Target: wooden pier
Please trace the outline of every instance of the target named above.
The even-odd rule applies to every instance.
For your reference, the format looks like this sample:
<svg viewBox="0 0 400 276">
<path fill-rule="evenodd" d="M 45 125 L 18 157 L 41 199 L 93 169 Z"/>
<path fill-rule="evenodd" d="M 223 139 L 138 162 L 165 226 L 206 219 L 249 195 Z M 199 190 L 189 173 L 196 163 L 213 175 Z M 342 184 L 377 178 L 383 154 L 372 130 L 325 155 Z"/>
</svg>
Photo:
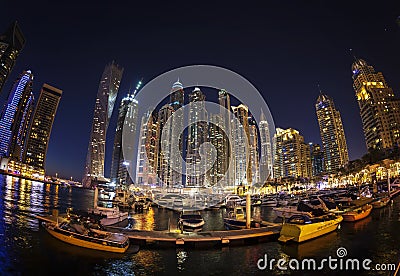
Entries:
<svg viewBox="0 0 400 276">
<path fill-rule="evenodd" d="M 132 244 L 137 244 L 141 246 L 149 245 L 152 246 L 177 246 L 200 247 L 236 245 L 251 243 L 263 242 L 277 239 L 279 235 L 281 227 L 281 224 L 275 223 L 263 222 L 264 227 L 238 230 L 214 231 L 209 231 L 194 233 L 186 232 L 182 233 L 178 230 L 164 231 L 153 231 L 137 230 L 111 226 L 105 227 L 108 231 L 113 232 L 122 233 L 128 236 Z M 36 216 L 39 220 L 53 223 L 57 222 L 57 216 L 52 215 L 46 216 Z M 58 218 L 59 222 L 65 219 L 65 216 L 61 215 Z"/>
</svg>

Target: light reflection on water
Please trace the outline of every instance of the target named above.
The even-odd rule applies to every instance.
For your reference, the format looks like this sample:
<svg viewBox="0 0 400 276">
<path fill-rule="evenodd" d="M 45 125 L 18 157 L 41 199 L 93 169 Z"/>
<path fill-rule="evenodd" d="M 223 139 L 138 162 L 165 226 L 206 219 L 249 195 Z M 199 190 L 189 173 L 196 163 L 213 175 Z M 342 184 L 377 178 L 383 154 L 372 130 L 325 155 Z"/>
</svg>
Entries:
<svg viewBox="0 0 400 276">
<path fill-rule="evenodd" d="M 143 248 L 136 254 L 131 253 L 120 255 L 80 248 L 63 243 L 50 236 L 32 215 L 50 214 L 55 207 L 62 213 L 69 207 L 85 209 L 93 205 L 93 191 L 52 185 L 0 175 L 0 275 L 9 274 L 57 274 L 63 267 L 63 274 L 79 274 L 144 275 L 165 274 L 169 275 L 179 273 L 188 275 L 193 274 L 235 275 L 266 274 L 266 271 L 258 271 L 257 262 L 266 252 L 270 258 L 325 258 L 329 256 L 336 256 L 337 247 L 345 247 L 351 257 L 370 258 L 375 263 L 395 263 L 399 260 L 400 228 L 400 200 L 396 199 L 393 205 L 379 210 L 373 210 L 372 215 L 366 219 L 355 223 L 342 223 L 341 229 L 320 238 L 301 244 L 289 244 L 283 246 L 275 242 L 230 247 L 205 249 Z M 148 230 L 164 230 L 176 227 L 179 214 L 170 210 L 154 208 L 142 214 L 132 214 L 135 229 Z M 204 230 L 223 229 L 223 218 L 225 210 L 201 212 L 206 222 Z M 265 220 L 272 221 L 276 218 L 270 208 L 253 208 L 252 216 L 259 216 Z M 286 274 L 274 268 L 273 274 Z"/>
</svg>

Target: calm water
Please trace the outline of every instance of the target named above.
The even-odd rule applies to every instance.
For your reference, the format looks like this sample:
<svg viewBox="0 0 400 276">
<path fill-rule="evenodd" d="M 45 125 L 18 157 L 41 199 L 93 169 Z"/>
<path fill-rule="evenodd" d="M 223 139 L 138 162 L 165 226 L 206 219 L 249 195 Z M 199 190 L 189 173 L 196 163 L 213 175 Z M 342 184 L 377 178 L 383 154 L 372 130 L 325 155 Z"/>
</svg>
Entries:
<svg viewBox="0 0 400 276">
<path fill-rule="evenodd" d="M 91 206 L 93 201 L 93 191 L 80 189 L 71 189 L 0 175 L 0 275 L 80 275 L 85 274 L 108 275 L 174 275 L 179 273 L 183 275 L 239 275 L 272 274 L 270 270 L 260 271 L 257 267 L 257 260 L 267 254 L 269 258 L 315 258 L 319 260 L 331 256 L 336 258 L 336 250 L 340 247 L 347 248 L 347 256 L 360 259 L 369 258 L 374 263 L 398 263 L 400 242 L 400 197 L 395 200 L 393 205 L 380 210 L 373 210 L 371 217 L 356 223 L 342 223 L 341 229 L 323 237 L 298 245 L 282 245 L 276 242 L 220 248 L 204 249 L 181 249 L 169 248 L 163 249 L 143 248 L 137 253 L 117 254 L 100 252 L 68 245 L 50 236 L 31 215 L 36 214 L 50 214 L 53 208 L 63 213 L 67 207 L 83 209 Z M 165 230 L 168 226 L 175 227 L 178 215 L 168 210 L 154 208 L 145 214 L 134 214 L 135 228 Z M 206 229 L 222 229 L 223 210 L 203 212 L 206 223 Z M 274 216 L 269 208 L 257 208 L 253 212 L 268 220 L 273 220 Z M 273 274 L 286 274 L 274 268 Z M 295 273 L 291 274 L 311 275 L 320 273 Z M 390 275 L 388 271 L 379 273 L 383 275 Z M 378 271 L 372 271 L 369 275 L 376 275 Z M 345 270 L 339 274 L 346 274 Z"/>
</svg>

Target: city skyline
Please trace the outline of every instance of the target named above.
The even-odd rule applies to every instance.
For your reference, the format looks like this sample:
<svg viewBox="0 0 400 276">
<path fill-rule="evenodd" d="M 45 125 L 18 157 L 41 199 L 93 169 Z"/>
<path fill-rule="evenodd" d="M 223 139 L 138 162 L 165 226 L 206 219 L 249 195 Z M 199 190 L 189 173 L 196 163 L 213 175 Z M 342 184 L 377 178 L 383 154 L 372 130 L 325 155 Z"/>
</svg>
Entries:
<svg viewBox="0 0 400 276">
<path fill-rule="evenodd" d="M 269 105 L 277 127 L 298 129 L 302 134 L 306 142 L 320 143 L 318 123 L 313 105 L 318 94 L 317 83 L 334 98 L 336 107 L 341 111 L 343 124 L 348 142 L 350 160 L 361 157 L 366 151 L 361 122 L 355 94 L 352 88 L 351 69 L 353 54 L 373 65 L 377 71 L 382 72 L 394 91 L 395 95 L 399 96 L 399 83 L 397 79 L 400 74 L 396 52 L 399 47 L 399 29 L 396 25 L 393 6 L 383 6 L 383 15 L 376 16 L 374 24 L 367 22 L 360 23 L 362 17 L 355 7 L 350 7 L 341 20 L 334 17 L 329 23 L 322 15 L 333 15 L 339 8 L 334 6 L 331 11 L 321 7 L 312 7 L 310 14 L 319 12 L 321 16 L 313 16 L 298 26 L 292 25 L 300 15 L 289 9 L 281 21 L 275 16 L 265 19 L 255 10 L 253 18 L 238 16 L 239 24 L 248 22 L 242 31 L 238 31 L 241 37 L 261 42 L 269 41 L 269 35 L 274 35 L 281 43 L 261 43 L 264 48 L 255 46 L 254 55 L 248 51 L 252 47 L 232 46 L 225 56 L 221 55 L 223 47 L 214 43 L 215 53 L 207 57 L 203 55 L 211 48 L 206 48 L 196 54 L 199 46 L 203 47 L 208 44 L 203 41 L 206 37 L 201 28 L 190 24 L 188 28 L 192 27 L 201 35 L 199 45 L 186 51 L 175 42 L 176 50 L 171 52 L 161 38 L 161 52 L 148 49 L 154 56 L 123 55 L 125 47 L 119 44 L 108 51 L 103 48 L 90 52 L 89 41 L 79 33 L 73 35 L 83 39 L 81 53 L 77 57 L 86 54 L 88 59 L 87 65 L 69 70 L 76 59 L 68 56 L 61 58 L 62 52 L 48 50 L 38 51 L 38 41 L 43 40 L 43 35 L 34 32 L 35 24 L 42 25 L 53 20 L 54 26 L 43 28 L 45 35 L 61 25 L 60 32 L 69 30 L 63 18 L 57 19 L 51 17 L 30 25 L 26 21 L 31 17 L 26 13 L 17 16 L 12 12 L 0 20 L 1 32 L 5 31 L 13 20 L 18 19 L 20 27 L 26 38 L 25 49 L 21 52 L 0 96 L 0 104 L 4 104 L 6 95 L 13 82 L 22 71 L 31 68 L 39 77 L 39 81 L 34 83 L 33 90 L 36 95 L 39 90 L 38 84 L 49 81 L 64 89 L 63 98 L 55 123 L 49 147 L 47 172 L 54 175 L 56 171 L 66 177 L 73 176 L 78 180 L 83 172 L 85 157 L 82 153 L 86 151 L 89 134 L 88 126 L 93 113 L 92 107 L 95 96 L 99 73 L 104 64 L 113 58 L 126 68 L 128 77 L 122 80 L 120 94 L 125 95 L 131 85 L 136 82 L 135 76 L 144 76 L 146 82 L 157 74 L 181 65 L 192 63 L 211 63 L 232 69 L 248 78 L 261 92 Z M 252 28 L 259 31 L 262 26 L 268 25 L 269 20 L 276 21 L 273 29 L 266 29 L 267 38 L 251 33 Z M 221 35 L 229 41 L 233 41 L 232 28 L 235 23 L 216 24 L 216 30 L 228 28 L 228 34 Z M 205 24 L 210 24 L 220 9 L 216 6 L 216 10 L 206 17 Z M 368 36 L 359 26 L 366 24 L 369 26 L 369 32 L 374 32 L 374 38 Z M 107 174 L 111 165 L 111 152 L 107 151 L 106 170 Z M 190 38 L 187 28 L 180 32 L 184 39 Z M 145 60 L 162 60 L 151 66 L 146 65 Z M 107 143 L 112 150 L 112 141 L 115 135 L 109 135 Z M 341 34 L 332 27 L 345 27 L 345 31 Z M 156 24 L 148 22 L 147 29 L 154 29 Z M 310 25 L 317 21 L 321 26 L 315 29 Z M 308 10 L 306 5 L 297 7 L 300 11 Z M 276 44 L 287 45 L 281 50 L 277 49 Z M 211 39 L 217 37 L 217 32 L 210 32 Z M 376 40 L 386 40 L 391 42 L 378 44 Z M 299 112 L 303 116 L 293 116 L 293 112 Z M 153 39 L 144 33 L 144 40 Z M 284 9 L 280 7 L 274 7 L 282 13 Z M 327 45 L 333 41 L 338 44 L 332 46 Z M 305 71 L 300 74 L 291 74 L 297 71 Z M 238 11 L 232 9 L 233 14 L 238 15 Z M 176 21 L 172 20 L 171 25 L 177 25 Z M 55 57 L 60 58 L 56 66 Z M 82 26 L 85 30 L 91 24 Z M 52 73 L 46 67 L 55 69 Z M 322 40 L 329 36 L 327 43 Z M 144 50 L 139 46 L 138 53 Z M 114 132 L 115 126 L 109 126 Z M 290 46 L 293 41 L 297 46 Z M 78 95 L 82 97 L 76 102 Z"/>
</svg>

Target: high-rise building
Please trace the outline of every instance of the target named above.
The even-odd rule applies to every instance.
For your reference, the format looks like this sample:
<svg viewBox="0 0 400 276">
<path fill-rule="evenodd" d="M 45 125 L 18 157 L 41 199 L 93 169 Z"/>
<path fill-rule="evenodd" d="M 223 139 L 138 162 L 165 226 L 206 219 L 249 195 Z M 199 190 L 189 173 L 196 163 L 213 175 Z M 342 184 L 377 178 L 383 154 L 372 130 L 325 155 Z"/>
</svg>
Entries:
<svg viewBox="0 0 400 276">
<path fill-rule="evenodd" d="M 347 147 L 344 130 L 341 119 L 340 112 L 335 107 L 333 99 L 324 94 L 321 93 L 318 98 L 315 105 L 318 120 L 324 155 L 324 170 L 328 173 L 334 173 L 347 164 L 349 160 Z"/>
<path fill-rule="evenodd" d="M 260 177 L 259 156 L 259 144 L 258 131 L 257 124 L 253 116 L 251 114 L 248 119 L 249 127 L 249 146 L 250 151 L 251 163 L 252 179 L 251 183 L 256 184 L 256 183 L 260 183 Z"/>
<path fill-rule="evenodd" d="M 324 153 L 319 144 L 316 144 L 310 143 L 311 154 L 312 172 L 312 176 L 316 176 L 321 175 L 324 171 Z"/>
<path fill-rule="evenodd" d="M 26 143 L 26 149 L 24 157 L 24 162 L 27 164 L 39 169 L 44 169 L 48 145 L 54 120 L 60 99 L 62 95 L 62 90 L 59 89 L 45 83 L 42 87 L 40 94 L 34 113 L 30 128 L 28 139 Z"/>
<path fill-rule="evenodd" d="M 170 94 L 170 105 L 174 110 L 174 114 L 172 118 L 170 144 L 171 142 L 171 149 L 179 149 L 179 154 L 172 154 L 169 167 L 171 171 L 171 182 L 175 185 L 182 186 L 182 171 L 183 163 L 182 165 L 183 139 L 183 125 L 184 121 L 183 110 L 178 110 L 184 106 L 184 92 L 183 85 L 178 81 L 173 84 Z"/>
<path fill-rule="evenodd" d="M 201 147 L 202 144 L 208 142 L 208 125 L 207 121 L 208 115 L 205 106 L 205 96 L 200 89 L 200 88 L 196 87 L 189 95 L 189 121 L 188 134 L 186 158 L 186 186 L 204 186 L 206 173 L 207 159 L 208 153 L 204 147 Z"/>
<path fill-rule="evenodd" d="M 231 121 L 232 133 L 233 135 L 232 140 L 234 144 L 232 147 L 233 148 L 234 164 L 235 168 L 234 170 L 235 176 L 234 180 L 235 182 L 235 186 L 252 184 L 252 170 L 250 150 L 250 138 L 248 118 L 248 107 L 242 104 L 238 106 L 231 106 L 233 112 L 235 116 Z"/>
<path fill-rule="evenodd" d="M 87 188 L 97 185 L 97 183 L 107 181 L 104 176 L 104 168 L 105 152 L 106 136 L 109 123 L 117 96 L 123 72 L 123 68 L 118 65 L 113 61 L 112 63 L 108 64 L 105 68 L 101 78 L 96 99 L 92 126 L 87 156 L 84 176 L 82 182 L 83 186 Z"/>
<path fill-rule="evenodd" d="M 139 82 L 134 93 L 133 94 L 129 94 L 121 100 L 121 103 L 119 108 L 117 124 L 114 142 L 112 160 L 110 178 L 113 183 L 122 184 L 131 184 L 133 181 L 129 174 L 132 168 L 132 159 L 124 155 L 131 155 L 130 153 L 134 146 L 137 122 L 138 118 L 138 102 L 135 98 L 136 93 L 140 87 L 141 82 Z M 127 135 L 124 141 L 124 145 L 126 149 L 124 154 L 122 142 L 123 142 L 123 134 Z"/>
<path fill-rule="evenodd" d="M 150 185 L 158 183 L 157 169 L 157 165 L 159 145 L 159 136 L 158 121 L 156 116 L 149 110 L 142 118 L 141 122 L 139 138 L 138 151 L 137 157 L 136 176 L 136 184 L 141 185 Z"/>
<path fill-rule="evenodd" d="M 274 174 L 275 178 L 293 177 L 294 178 L 310 178 L 312 175 L 311 167 L 310 148 L 308 144 L 304 143 L 304 139 L 302 135 L 296 130 L 291 128 L 285 129 L 277 128 L 276 131 L 275 138 L 274 136 L 276 147 L 274 167 Z"/>
<path fill-rule="evenodd" d="M 209 131 L 209 141 L 213 146 L 215 150 L 214 163 L 207 173 L 207 180 L 209 184 L 213 186 L 217 184 L 221 181 L 225 181 L 222 183 L 220 183 L 223 187 L 226 182 L 225 179 L 226 169 L 225 165 L 228 160 L 225 159 L 227 149 L 225 141 L 226 141 L 226 133 L 223 131 L 224 119 L 220 114 L 211 114 L 210 117 L 209 128 L 208 133 Z"/>
<path fill-rule="evenodd" d="M 157 136 L 158 138 L 158 150 L 159 154 L 157 168 L 157 174 L 158 174 L 161 186 L 168 187 L 172 185 L 172 178 L 170 158 L 171 158 L 171 150 L 172 128 L 172 124 L 166 124 L 174 112 L 174 108 L 168 104 L 163 105 L 158 113 L 158 130 L 159 132 Z"/>
<path fill-rule="evenodd" d="M 225 177 L 221 180 L 221 184 L 225 186 L 231 183 L 234 183 L 234 168 L 235 170 L 234 161 L 232 147 L 231 143 L 232 139 L 232 135 L 231 118 L 231 110 L 230 95 L 226 90 L 222 89 L 218 93 L 218 99 L 220 107 L 220 114 L 223 119 L 223 123 L 222 127 L 225 133 L 222 138 L 223 147 L 225 150 L 221 152 L 219 157 L 221 161 L 221 172 L 225 172 Z"/>
<path fill-rule="evenodd" d="M 368 149 L 389 149 L 399 144 L 400 134 L 400 100 L 396 98 L 391 87 L 389 87 L 382 73 L 376 72 L 372 66 L 367 64 L 366 60 L 358 59 L 352 64 L 353 80 L 353 87 L 355 91 L 360 110 L 366 144 Z"/>
<path fill-rule="evenodd" d="M 33 76 L 30 70 L 23 72 L 15 82 L 9 94 L 7 102 L 0 117 L 0 157 L 10 157 L 17 161 L 21 161 L 26 139 L 28 129 L 32 115 L 33 105 L 33 99 L 32 88 Z"/>
<path fill-rule="evenodd" d="M 261 181 L 265 182 L 269 178 L 273 179 L 273 162 L 274 164 L 273 158 L 271 142 L 270 131 L 268 122 L 262 110 L 261 111 L 260 120 L 259 124 L 260 140 L 260 151 L 261 155 L 260 162 L 260 175 Z"/>
<path fill-rule="evenodd" d="M 24 47 L 25 43 L 25 39 L 21 30 L 18 25 L 16 21 L 8 28 L 8 30 L 0 36 L 0 94 L 3 87 L 15 63 L 18 56 Z"/>
</svg>

